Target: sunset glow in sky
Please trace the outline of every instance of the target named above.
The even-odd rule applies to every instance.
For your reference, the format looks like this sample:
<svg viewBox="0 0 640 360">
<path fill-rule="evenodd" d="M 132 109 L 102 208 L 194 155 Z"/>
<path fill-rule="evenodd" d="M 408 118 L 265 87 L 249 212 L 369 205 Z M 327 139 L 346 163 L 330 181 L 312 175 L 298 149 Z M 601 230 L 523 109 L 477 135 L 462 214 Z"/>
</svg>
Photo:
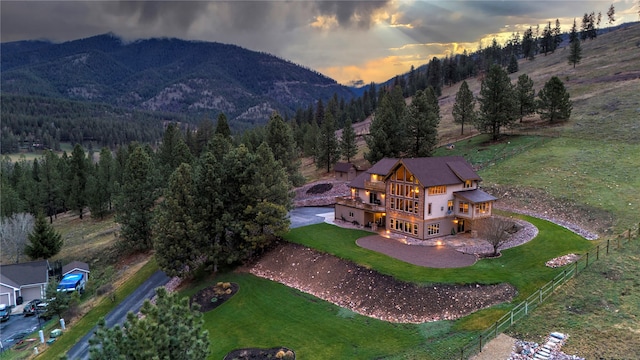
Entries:
<svg viewBox="0 0 640 360">
<path fill-rule="evenodd" d="M 534 1 L 507 0 L 499 1 L 310 1 L 300 0 L 278 1 L 50 1 L 2 1 L 0 5 L 1 23 L 0 33 L 2 42 L 22 40 L 43 39 L 60 42 L 112 32 L 128 41 L 154 37 L 172 37 L 190 40 L 212 41 L 237 45 L 253 50 L 269 53 L 316 70 L 346 85 L 359 80 L 364 83 L 381 82 L 427 63 L 429 59 L 477 49 L 480 43 L 487 46 L 495 36 L 501 44 L 515 32 L 522 33 L 531 26 L 544 28 L 548 21 L 559 19 L 563 30 L 569 31 L 575 17 L 579 26 L 584 12 L 602 12 L 602 27 L 609 26 L 606 13 L 613 1 L 584 1 L 568 0 Z M 638 20 L 638 0 L 614 0 L 616 24 Z"/>
</svg>

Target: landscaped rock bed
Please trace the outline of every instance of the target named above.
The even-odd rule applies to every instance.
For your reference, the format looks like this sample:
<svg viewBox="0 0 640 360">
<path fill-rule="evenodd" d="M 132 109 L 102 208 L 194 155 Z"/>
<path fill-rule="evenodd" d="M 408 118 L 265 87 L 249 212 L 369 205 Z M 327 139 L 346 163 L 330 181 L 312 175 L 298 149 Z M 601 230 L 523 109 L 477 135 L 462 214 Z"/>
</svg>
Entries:
<svg viewBox="0 0 640 360">
<path fill-rule="evenodd" d="M 239 286 L 237 283 L 218 283 L 215 285 L 202 289 L 191 297 L 191 303 L 197 303 L 200 307 L 200 312 L 205 312 L 213 310 L 228 300 L 237 293 Z"/>
<path fill-rule="evenodd" d="M 286 285 L 366 316 L 397 323 L 419 323 L 460 318 L 481 309 L 512 300 L 518 293 L 511 284 L 482 285 L 478 284 L 466 285 L 445 285 L 439 284 L 424 286 L 399 281 L 391 277 L 338 258 L 334 256 L 316 251 L 297 244 L 284 243 L 266 254 L 255 264 L 248 269 L 252 274 L 282 283 Z"/>
<path fill-rule="evenodd" d="M 285 347 L 277 347 L 268 349 L 251 348 L 241 349 L 235 350 L 227 354 L 224 358 L 224 360 L 255 360 L 270 359 L 295 360 L 295 354 L 292 350 Z"/>
</svg>

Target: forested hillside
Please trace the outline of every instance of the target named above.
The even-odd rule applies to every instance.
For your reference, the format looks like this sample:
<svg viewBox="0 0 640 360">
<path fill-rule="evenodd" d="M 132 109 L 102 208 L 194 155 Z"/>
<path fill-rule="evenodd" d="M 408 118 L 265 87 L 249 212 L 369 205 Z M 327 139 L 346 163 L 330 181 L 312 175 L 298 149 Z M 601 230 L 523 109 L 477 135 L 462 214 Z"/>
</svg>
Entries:
<svg viewBox="0 0 640 360">
<path fill-rule="evenodd" d="M 223 112 L 230 120 L 231 126 L 238 129 L 266 123 L 273 110 L 286 114 L 321 99 L 329 99 L 334 93 L 343 98 L 351 98 L 353 93 L 349 89 L 316 72 L 268 54 L 251 51 L 234 45 L 173 39 L 151 39 L 125 43 L 110 33 L 99 36 L 57 44 L 40 41 L 25 41 L 2 44 L 1 64 L 3 69 L 2 84 L 3 94 L 59 98 L 106 103 L 114 106 L 141 110 L 191 114 L 214 117 Z"/>
</svg>

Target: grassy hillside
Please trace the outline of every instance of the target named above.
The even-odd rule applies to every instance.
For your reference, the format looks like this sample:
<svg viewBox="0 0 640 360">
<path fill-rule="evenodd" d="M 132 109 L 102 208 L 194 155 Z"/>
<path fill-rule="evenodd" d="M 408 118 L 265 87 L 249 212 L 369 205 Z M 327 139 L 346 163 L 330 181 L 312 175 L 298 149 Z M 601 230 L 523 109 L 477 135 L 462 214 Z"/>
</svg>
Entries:
<svg viewBox="0 0 640 360">
<path fill-rule="evenodd" d="M 436 155 L 462 155 L 485 169 L 481 171 L 485 186 L 498 186 L 503 189 L 518 188 L 520 194 L 543 193 L 554 203 L 570 203 L 582 209 L 591 209 L 586 217 L 603 215 L 614 219 L 613 224 L 591 229 L 600 233 L 621 232 L 639 222 L 640 193 L 634 190 L 640 186 L 640 93 L 640 59 L 638 55 L 640 40 L 640 23 L 626 28 L 604 34 L 595 39 L 582 43 L 583 59 L 575 68 L 568 64 L 569 48 L 561 48 L 552 54 L 537 56 L 533 61 L 519 60 L 519 72 L 510 75 L 514 83 L 520 75 L 525 73 L 533 80 L 536 92 L 553 76 L 557 76 L 564 82 L 573 102 L 572 118 L 564 123 L 551 125 L 541 121 L 538 115 L 532 115 L 504 132 L 508 135 L 527 135 L 527 138 L 506 138 L 500 145 L 492 147 L 490 152 L 485 152 L 491 144 L 483 137 L 470 139 L 479 133 L 470 125 L 466 125 L 462 135 L 460 125 L 453 123 L 452 110 L 460 83 L 444 88 L 440 101 L 442 119 L 439 128 L 439 144 L 464 140 L 455 151 L 439 150 Z M 303 173 L 312 180 L 329 176 L 322 170 L 316 170 L 311 161 L 307 160 Z M 368 167 L 362 155 L 368 150 L 362 137 L 359 144 L 360 152 L 354 163 Z M 469 87 L 477 97 L 481 84 L 480 78 L 467 79 Z M 519 196 L 512 191 L 510 196 Z M 525 202 L 529 199 L 514 199 Z"/>
</svg>

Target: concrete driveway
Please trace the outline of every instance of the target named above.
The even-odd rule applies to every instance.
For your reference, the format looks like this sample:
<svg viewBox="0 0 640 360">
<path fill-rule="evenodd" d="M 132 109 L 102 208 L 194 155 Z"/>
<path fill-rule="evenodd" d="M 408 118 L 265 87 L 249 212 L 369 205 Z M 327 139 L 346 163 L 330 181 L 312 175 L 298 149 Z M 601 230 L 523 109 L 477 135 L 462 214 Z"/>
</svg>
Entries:
<svg viewBox="0 0 640 360">
<path fill-rule="evenodd" d="M 291 222 L 290 228 L 295 228 L 325 222 L 332 222 L 334 218 L 334 207 L 298 207 L 300 208 L 295 208 L 289 212 L 289 218 Z"/>
</svg>

